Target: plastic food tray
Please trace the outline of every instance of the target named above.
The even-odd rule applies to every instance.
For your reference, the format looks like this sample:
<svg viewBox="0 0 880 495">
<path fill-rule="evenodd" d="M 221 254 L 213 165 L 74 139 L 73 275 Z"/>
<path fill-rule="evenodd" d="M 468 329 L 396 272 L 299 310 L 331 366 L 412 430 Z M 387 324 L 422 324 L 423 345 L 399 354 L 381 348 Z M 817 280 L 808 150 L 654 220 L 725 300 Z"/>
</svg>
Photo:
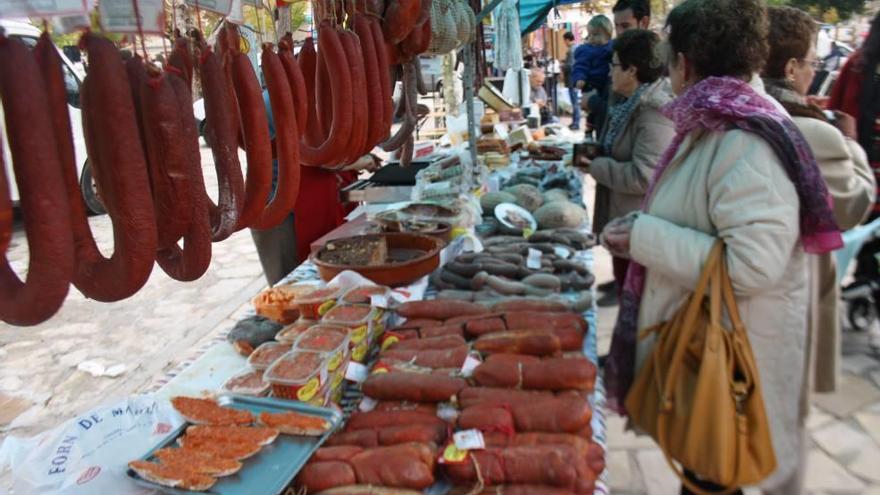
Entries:
<svg viewBox="0 0 880 495">
<path fill-rule="evenodd" d="M 205 492 L 199 492 L 163 487 L 140 478 L 133 470 L 127 469 L 127 475 L 140 485 L 167 494 L 191 494 L 198 493 L 240 495 L 267 494 L 281 494 L 312 455 L 318 448 L 342 422 L 342 414 L 336 410 L 308 405 L 301 402 L 268 398 L 247 397 L 236 395 L 225 395 L 218 398 L 218 403 L 224 406 L 251 411 L 255 416 L 262 412 L 288 412 L 292 411 L 321 417 L 331 422 L 332 426 L 325 434 L 319 437 L 295 436 L 282 434 L 271 444 L 262 448 L 258 454 L 243 461 L 243 468 L 234 475 L 220 478 L 212 488 Z M 184 434 L 186 429 L 192 423 L 185 423 L 170 434 L 140 459 L 152 461 L 154 452 L 159 449 L 176 445 L 176 439 Z"/>
</svg>

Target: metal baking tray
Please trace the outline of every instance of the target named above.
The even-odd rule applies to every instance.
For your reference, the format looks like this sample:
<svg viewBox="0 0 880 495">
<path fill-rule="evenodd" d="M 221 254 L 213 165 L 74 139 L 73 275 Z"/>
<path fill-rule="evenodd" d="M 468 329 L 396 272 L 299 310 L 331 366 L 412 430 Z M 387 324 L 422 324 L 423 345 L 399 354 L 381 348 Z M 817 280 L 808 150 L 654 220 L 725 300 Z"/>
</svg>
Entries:
<svg viewBox="0 0 880 495">
<path fill-rule="evenodd" d="M 342 421 L 342 414 L 337 410 L 313 406 L 297 401 L 234 395 L 222 395 L 217 400 L 220 405 L 250 411 L 256 415 L 262 412 L 288 412 L 292 411 L 321 417 L 331 422 L 333 426 L 321 437 L 294 436 L 282 434 L 271 444 L 262 448 L 258 454 L 243 461 L 243 468 L 234 475 L 220 478 L 212 488 L 205 492 L 197 492 L 164 487 L 140 478 L 133 470 L 128 469 L 127 474 L 138 484 L 166 494 L 189 495 L 196 493 L 235 495 L 281 494 L 316 450 L 338 427 Z M 181 427 L 171 433 L 140 459 L 152 461 L 154 452 L 162 448 L 176 445 L 177 438 L 183 435 L 187 426 L 192 423 L 184 423 Z"/>
</svg>

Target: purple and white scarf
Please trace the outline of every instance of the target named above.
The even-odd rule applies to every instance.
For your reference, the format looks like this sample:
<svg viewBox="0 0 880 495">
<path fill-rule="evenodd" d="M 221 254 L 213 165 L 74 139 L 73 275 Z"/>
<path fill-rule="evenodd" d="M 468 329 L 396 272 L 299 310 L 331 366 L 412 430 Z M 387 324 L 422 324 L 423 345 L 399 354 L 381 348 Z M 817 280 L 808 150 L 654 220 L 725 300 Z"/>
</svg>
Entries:
<svg viewBox="0 0 880 495">
<path fill-rule="evenodd" d="M 771 103 L 742 80 L 729 77 L 711 77 L 698 82 L 675 100 L 663 107 L 662 112 L 675 124 L 676 134 L 671 144 L 661 157 L 642 206 L 646 207 L 661 176 L 672 160 L 686 136 L 698 129 L 713 131 L 739 129 L 757 134 L 768 142 L 776 153 L 797 191 L 800 205 L 800 239 L 806 253 L 827 253 L 843 246 L 842 238 L 831 209 L 831 199 L 811 149 L 794 123 Z M 605 367 L 605 378 L 610 408 L 625 415 L 625 397 L 634 379 L 639 310 L 645 282 L 646 267 L 632 261 L 629 267 L 622 294 L 619 314 L 614 330 L 609 357 Z"/>
</svg>

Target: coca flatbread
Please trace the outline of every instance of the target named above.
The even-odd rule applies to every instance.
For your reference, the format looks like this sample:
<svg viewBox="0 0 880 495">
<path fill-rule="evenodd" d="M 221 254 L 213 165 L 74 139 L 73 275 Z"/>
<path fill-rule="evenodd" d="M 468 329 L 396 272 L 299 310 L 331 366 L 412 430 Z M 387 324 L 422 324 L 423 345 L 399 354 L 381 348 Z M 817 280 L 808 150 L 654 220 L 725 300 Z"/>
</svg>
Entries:
<svg viewBox="0 0 880 495">
<path fill-rule="evenodd" d="M 210 453 L 189 448 L 164 448 L 155 452 L 155 456 L 161 464 L 165 465 L 189 470 L 195 473 L 218 477 L 228 476 L 236 473 L 241 469 L 242 463 L 236 460 L 223 458 Z"/>
<path fill-rule="evenodd" d="M 209 438 L 219 440 L 256 442 L 262 446 L 269 445 L 276 439 L 279 434 L 278 429 L 259 426 L 254 427 L 246 426 L 221 426 L 193 425 L 186 428 L 186 435 L 190 437 Z"/>
<path fill-rule="evenodd" d="M 248 411 L 219 406 L 213 399 L 209 399 L 185 397 L 174 397 L 171 401 L 174 408 L 189 422 L 202 425 L 213 425 L 217 426 L 226 425 L 250 425 L 253 421 L 253 415 Z"/>
<path fill-rule="evenodd" d="M 176 466 L 172 466 L 139 460 L 130 462 L 129 467 L 145 480 L 164 486 L 175 488 L 180 488 L 193 491 L 205 491 L 211 488 L 217 480 L 213 477 L 196 473 Z"/>
<path fill-rule="evenodd" d="M 262 412 L 259 416 L 257 422 L 261 425 L 277 429 L 282 433 L 290 435 L 311 436 L 318 436 L 322 435 L 330 429 L 332 425 L 330 422 L 320 417 L 293 412 L 277 413 Z"/>
<path fill-rule="evenodd" d="M 212 438 L 183 436 L 178 439 L 178 443 L 182 447 L 207 453 L 226 459 L 244 460 L 258 453 L 261 449 L 261 445 L 254 441 L 241 441 L 223 440 Z"/>
</svg>

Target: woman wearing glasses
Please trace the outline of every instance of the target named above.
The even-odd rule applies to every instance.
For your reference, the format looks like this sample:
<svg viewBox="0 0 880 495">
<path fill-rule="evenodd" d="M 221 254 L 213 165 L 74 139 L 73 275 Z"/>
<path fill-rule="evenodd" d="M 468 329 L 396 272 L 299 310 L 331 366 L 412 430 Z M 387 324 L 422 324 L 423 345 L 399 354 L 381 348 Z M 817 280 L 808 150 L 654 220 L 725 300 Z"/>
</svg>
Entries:
<svg viewBox="0 0 880 495">
<path fill-rule="evenodd" d="M 875 180 L 865 152 L 856 140 L 856 120 L 851 116 L 842 112 L 826 113 L 808 100 L 807 91 L 821 62 L 816 59 L 817 25 L 807 13 L 792 7 L 772 7 L 768 9 L 770 51 L 763 73 L 766 91 L 784 106 L 803 135 L 812 150 L 833 201 L 833 211 L 836 222 L 841 229 L 847 230 L 859 225 L 869 212 L 874 202 Z M 837 306 L 839 295 L 834 259 L 829 253 L 810 257 L 810 301 L 809 332 L 811 344 L 807 353 L 814 353 L 814 387 L 817 392 L 832 392 L 836 385 L 839 344 L 839 324 Z"/>
<path fill-rule="evenodd" d="M 596 200 L 594 215 L 594 232 L 601 232 L 608 221 L 639 209 L 658 160 L 671 141 L 675 133 L 672 122 L 661 113 L 660 108 L 673 99 L 667 80 L 663 76 L 665 62 L 658 35 L 650 31 L 637 29 L 625 32 L 615 40 L 611 65 L 611 79 L 612 91 L 621 97 L 610 109 L 599 143 L 602 150 L 601 156 L 591 159 L 583 157 L 577 165 L 593 176 L 597 183 Z M 628 264 L 626 259 L 614 257 L 613 261 L 614 275 L 618 287 L 622 287 Z"/>
</svg>

